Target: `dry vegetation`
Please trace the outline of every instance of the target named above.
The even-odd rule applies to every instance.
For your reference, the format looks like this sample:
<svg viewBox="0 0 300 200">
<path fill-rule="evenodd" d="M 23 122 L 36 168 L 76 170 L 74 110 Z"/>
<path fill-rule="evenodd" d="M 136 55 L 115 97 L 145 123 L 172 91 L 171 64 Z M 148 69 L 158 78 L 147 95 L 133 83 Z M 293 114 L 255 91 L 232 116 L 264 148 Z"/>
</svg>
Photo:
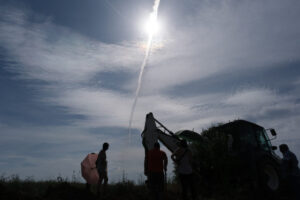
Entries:
<svg viewBox="0 0 300 200">
<path fill-rule="evenodd" d="M 3 200 L 7 199 L 34 200 L 80 200 L 78 199 L 90 200 L 99 199 L 96 195 L 96 187 L 94 186 L 91 187 L 90 191 L 87 190 L 85 184 L 74 181 L 69 181 L 59 178 L 58 180 L 42 181 L 36 181 L 30 178 L 25 180 L 21 180 L 18 176 L 14 176 L 6 177 L 2 176 L 0 179 L 0 199 Z M 106 200 L 151 200 L 148 188 L 143 184 L 135 184 L 132 182 L 127 180 L 123 180 L 118 183 L 113 183 L 108 185 L 107 192 L 101 199 Z M 170 200 L 175 200 L 179 199 L 179 188 L 177 184 L 173 183 L 167 183 L 167 189 L 165 193 L 165 199 Z"/>
</svg>

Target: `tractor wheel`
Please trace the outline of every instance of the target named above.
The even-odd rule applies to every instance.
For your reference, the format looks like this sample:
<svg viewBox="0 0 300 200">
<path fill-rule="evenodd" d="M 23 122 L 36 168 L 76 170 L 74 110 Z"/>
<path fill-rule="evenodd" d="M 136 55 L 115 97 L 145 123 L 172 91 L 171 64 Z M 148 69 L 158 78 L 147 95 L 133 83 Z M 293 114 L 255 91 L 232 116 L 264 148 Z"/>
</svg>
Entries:
<svg viewBox="0 0 300 200">
<path fill-rule="evenodd" d="M 269 160 L 265 160 L 267 161 L 263 161 L 260 165 L 259 172 L 260 178 L 259 176 L 260 182 L 260 188 L 263 192 L 265 196 L 267 196 L 271 197 L 277 194 L 278 194 L 280 187 L 281 182 L 280 179 L 279 168 L 277 164 L 273 161 Z"/>
</svg>

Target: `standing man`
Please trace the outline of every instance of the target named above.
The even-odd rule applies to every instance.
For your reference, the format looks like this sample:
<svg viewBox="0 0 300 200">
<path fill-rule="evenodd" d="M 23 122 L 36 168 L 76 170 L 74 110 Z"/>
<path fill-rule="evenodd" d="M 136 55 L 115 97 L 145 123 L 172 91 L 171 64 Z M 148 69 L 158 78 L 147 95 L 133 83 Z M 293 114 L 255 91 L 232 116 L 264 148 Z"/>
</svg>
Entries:
<svg viewBox="0 0 300 200">
<path fill-rule="evenodd" d="M 290 194 L 293 199 L 298 199 L 300 198 L 299 189 L 299 179 L 300 174 L 298 166 L 298 162 L 297 158 L 294 153 L 290 151 L 288 145 L 284 144 L 282 144 L 279 146 L 280 152 L 281 152 L 283 156 L 282 161 L 282 166 L 283 174 L 286 179 L 288 183 L 289 189 L 291 194 Z"/>
<path fill-rule="evenodd" d="M 154 147 L 153 149 L 148 151 L 147 160 L 147 168 L 145 171 L 148 176 L 149 184 L 153 197 L 153 199 L 158 200 L 162 200 L 163 198 L 164 184 L 164 180 L 165 176 L 164 175 L 164 171 L 166 174 L 168 161 L 165 151 L 160 150 L 160 144 L 157 142 L 155 142 Z"/>
<path fill-rule="evenodd" d="M 99 176 L 99 178 L 97 190 L 97 194 L 99 197 L 101 193 L 101 189 L 102 183 L 104 180 L 103 189 L 103 193 L 107 192 L 106 191 L 106 188 L 108 180 L 107 171 L 107 165 L 106 152 L 109 148 L 109 144 L 105 142 L 103 145 L 102 150 L 99 152 L 98 157 L 96 161 L 96 165 Z"/>
<path fill-rule="evenodd" d="M 180 143 L 180 148 L 173 153 L 171 157 L 173 161 L 177 164 L 177 170 L 181 184 L 182 190 L 182 198 L 183 200 L 187 200 L 188 198 L 188 191 L 190 190 L 192 197 L 193 200 L 195 200 L 197 196 L 196 193 L 194 181 L 192 165 L 192 154 L 188 147 L 186 140 L 181 140 Z"/>
</svg>

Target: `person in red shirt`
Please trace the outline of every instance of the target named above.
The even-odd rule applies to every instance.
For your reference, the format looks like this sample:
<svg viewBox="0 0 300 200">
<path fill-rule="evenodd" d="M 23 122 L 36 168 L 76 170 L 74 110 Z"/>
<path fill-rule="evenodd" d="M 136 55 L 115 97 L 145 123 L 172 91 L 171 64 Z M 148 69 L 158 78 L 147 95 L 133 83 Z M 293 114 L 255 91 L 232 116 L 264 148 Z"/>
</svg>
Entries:
<svg viewBox="0 0 300 200">
<path fill-rule="evenodd" d="M 148 177 L 150 189 L 155 200 L 161 200 L 163 195 L 165 174 L 167 170 L 167 168 L 168 160 L 165 152 L 161 150 L 160 149 L 160 143 L 156 142 L 153 149 L 148 151 L 147 156 L 147 164 L 146 173 Z"/>
</svg>

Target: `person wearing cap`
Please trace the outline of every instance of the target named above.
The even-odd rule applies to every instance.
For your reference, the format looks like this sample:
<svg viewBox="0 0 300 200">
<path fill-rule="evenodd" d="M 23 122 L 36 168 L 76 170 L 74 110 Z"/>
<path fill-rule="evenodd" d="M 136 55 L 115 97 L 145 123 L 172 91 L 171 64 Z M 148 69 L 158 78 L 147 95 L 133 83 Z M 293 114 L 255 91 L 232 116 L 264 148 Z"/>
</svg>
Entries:
<svg viewBox="0 0 300 200">
<path fill-rule="evenodd" d="M 103 193 L 107 192 L 106 191 L 106 188 L 108 180 L 107 169 L 107 165 L 106 152 L 109 148 L 109 144 L 105 142 L 105 144 L 104 142 L 102 148 L 100 151 L 98 155 L 98 157 L 96 161 L 96 166 L 99 176 L 99 178 L 97 190 L 97 195 L 100 196 L 102 183 L 103 183 Z M 104 180 L 104 184 L 103 182 Z"/>
<path fill-rule="evenodd" d="M 195 189 L 193 173 L 192 164 L 192 153 L 188 147 L 186 140 L 181 140 L 179 144 L 180 147 L 171 155 L 172 160 L 174 161 L 177 166 L 177 171 L 181 185 L 182 189 L 182 198 L 183 200 L 187 200 L 188 198 L 188 191 L 190 191 L 192 196 L 192 200 L 197 198 L 196 190 Z"/>
<path fill-rule="evenodd" d="M 155 142 L 154 147 L 153 149 L 148 151 L 147 160 L 147 166 L 146 173 L 148 177 L 149 182 L 149 186 L 154 200 L 159 200 L 163 199 L 164 183 L 165 177 L 164 173 L 165 174 L 167 170 L 168 160 L 165 152 L 161 150 L 160 149 L 160 144 L 157 142 Z"/>
</svg>

